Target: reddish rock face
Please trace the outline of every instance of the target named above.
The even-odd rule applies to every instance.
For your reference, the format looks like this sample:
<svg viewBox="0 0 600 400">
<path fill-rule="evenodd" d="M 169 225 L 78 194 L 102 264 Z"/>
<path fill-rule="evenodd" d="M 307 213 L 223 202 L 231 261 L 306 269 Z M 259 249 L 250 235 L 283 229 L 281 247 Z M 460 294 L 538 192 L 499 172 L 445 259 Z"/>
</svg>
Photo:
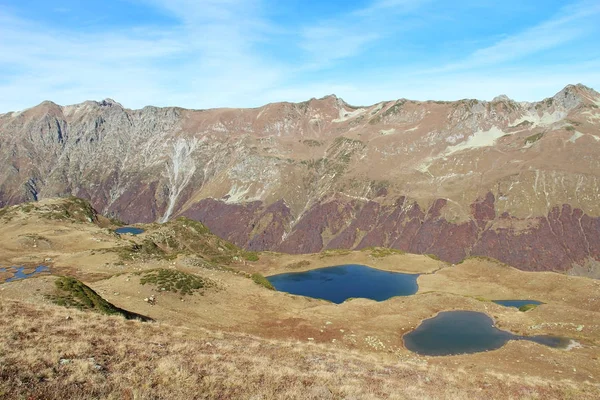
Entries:
<svg viewBox="0 0 600 400">
<path fill-rule="evenodd" d="M 385 206 L 373 201 L 362 203 L 356 201 L 344 202 L 338 199 L 315 204 L 289 231 L 293 216 L 283 201 L 279 201 L 265 208 L 262 203 L 229 204 L 213 199 L 205 199 L 193 206 L 185 215 L 203 222 L 216 234 L 252 250 L 273 250 L 291 253 L 309 253 L 338 248 L 359 249 L 374 246 L 383 246 L 420 254 L 432 254 L 447 262 L 456 263 L 469 256 L 489 256 L 523 270 L 549 270 L 564 271 L 590 257 L 600 260 L 600 219 L 587 216 L 579 209 L 573 209 L 568 205 L 553 208 L 546 217 L 531 218 L 528 230 L 516 227 L 524 225 L 522 220 L 505 215 L 496 220 L 494 195 L 489 193 L 471 205 L 472 221 L 457 224 L 449 222 L 440 213 L 446 205 L 445 199 L 437 199 L 428 210 L 422 210 L 419 205 L 401 197 L 391 206 Z"/>
</svg>

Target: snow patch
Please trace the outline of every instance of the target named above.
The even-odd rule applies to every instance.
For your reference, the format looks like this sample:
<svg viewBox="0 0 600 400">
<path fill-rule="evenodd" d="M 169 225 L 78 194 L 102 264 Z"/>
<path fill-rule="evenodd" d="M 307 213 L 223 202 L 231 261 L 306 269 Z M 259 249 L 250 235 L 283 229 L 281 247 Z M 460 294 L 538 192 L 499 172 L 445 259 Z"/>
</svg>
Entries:
<svg viewBox="0 0 600 400">
<path fill-rule="evenodd" d="M 243 188 L 245 187 L 238 187 L 238 186 L 234 184 L 230 189 L 226 196 L 228 196 L 225 202 L 228 203 L 236 203 L 241 202 L 244 198 L 250 191 L 250 186 Z"/>
<path fill-rule="evenodd" d="M 537 126 L 547 126 L 557 122 L 567 117 L 567 112 L 558 110 L 551 113 L 545 111 L 540 115 L 536 112 L 529 112 L 520 118 L 513 122 L 513 126 L 516 126 L 521 123 L 527 121 L 532 122 L 532 127 Z"/>
<path fill-rule="evenodd" d="M 600 121 L 600 114 L 594 113 L 590 111 L 586 111 L 581 114 L 586 115 L 588 115 L 588 122 L 593 123 L 595 123 L 596 120 Z"/>
<path fill-rule="evenodd" d="M 568 141 L 572 143 L 575 143 L 577 140 L 578 139 L 585 135 L 584 134 L 578 131 L 575 131 L 574 133 Z"/>
<path fill-rule="evenodd" d="M 332 122 L 337 123 L 343 122 L 354 118 L 366 112 L 368 110 L 361 108 L 357 109 L 353 111 L 348 111 L 344 108 L 342 106 L 339 110 L 339 118 L 332 120 Z"/>
<path fill-rule="evenodd" d="M 382 135 L 389 135 L 394 133 L 397 131 L 393 128 L 386 130 L 381 130 L 378 132 Z"/>
<path fill-rule="evenodd" d="M 474 133 L 465 141 L 456 145 L 450 146 L 440 155 L 442 156 L 446 156 L 463 150 L 477 148 L 493 146 L 496 140 L 508 134 L 495 126 L 486 131 L 480 130 Z"/>
<path fill-rule="evenodd" d="M 575 349 L 584 347 L 582 345 L 582 344 L 572 339 L 571 339 L 565 350 L 568 351 Z"/>
<path fill-rule="evenodd" d="M 429 168 L 434 161 L 441 158 L 444 158 L 451 154 L 465 150 L 493 146 L 496 140 L 508 134 L 495 126 L 486 131 L 480 130 L 469 136 L 467 140 L 459 144 L 447 147 L 443 152 L 434 157 L 428 157 L 421 163 L 414 168 L 419 171 L 431 175 Z"/>
</svg>

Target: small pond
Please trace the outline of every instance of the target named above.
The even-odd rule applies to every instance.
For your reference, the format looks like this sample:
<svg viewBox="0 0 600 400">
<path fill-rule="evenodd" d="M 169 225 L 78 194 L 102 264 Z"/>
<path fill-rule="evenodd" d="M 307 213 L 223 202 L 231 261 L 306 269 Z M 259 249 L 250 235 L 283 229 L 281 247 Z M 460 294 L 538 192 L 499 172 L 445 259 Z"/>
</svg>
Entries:
<svg viewBox="0 0 600 400">
<path fill-rule="evenodd" d="M 133 227 L 122 227 L 115 230 L 115 232 L 119 234 L 125 234 L 138 235 L 144 232 L 144 230 L 139 228 Z"/>
<path fill-rule="evenodd" d="M 44 272 L 50 272 L 49 268 L 45 266 L 37 266 L 35 270 L 30 273 L 25 273 L 25 267 L 18 267 L 0 268 L 0 272 L 12 272 L 13 276 L 5 280 L 5 282 L 9 282 L 28 278 Z"/>
<path fill-rule="evenodd" d="M 417 279 L 419 274 L 405 274 L 380 270 L 361 265 L 342 265 L 294 273 L 287 273 L 266 277 L 278 291 L 315 298 L 327 300 L 339 304 L 350 298 L 364 298 L 381 301 L 397 296 L 405 296 L 414 294 L 418 291 Z"/>
<path fill-rule="evenodd" d="M 502 306 L 509 307 L 520 308 L 526 305 L 539 305 L 543 304 L 542 302 L 534 300 L 493 300 L 493 302 Z"/>
<path fill-rule="evenodd" d="M 403 336 L 405 348 L 421 355 L 440 356 L 480 352 L 498 349 L 511 340 L 526 340 L 552 347 L 567 347 L 571 339 L 551 336 L 520 336 L 496 328 L 492 319 L 484 313 L 468 311 L 450 311 L 440 313 L 435 317 L 424 321 L 413 331 Z"/>
</svg>

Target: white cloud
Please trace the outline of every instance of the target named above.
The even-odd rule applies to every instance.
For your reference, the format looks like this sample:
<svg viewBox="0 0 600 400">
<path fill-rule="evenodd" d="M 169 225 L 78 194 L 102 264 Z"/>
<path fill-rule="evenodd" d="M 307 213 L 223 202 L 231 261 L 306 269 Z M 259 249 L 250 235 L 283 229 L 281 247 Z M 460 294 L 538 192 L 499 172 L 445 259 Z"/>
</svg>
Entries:
<svg viewBox="0 0 600 400">
<path fill-rule="evenodd" d="M 398 19 L 404 14 L 417 9 L 432 0 L 373 0 L 365 7 L 357 10 L 347 11 L 340 9 L 340 13 L 333 18 L 327 19 L 305 27 L 302 32 L 300 46 L 308 53 L 312 60 L 306 67 L 317 69 L 330 66 L 336 61 L 358 55 L 364 51 L 371 44 L 388 36 L 393 32 L 400 30 L 402 25 Z M 390 19 L 393 15 L 394 24 L 390 24 Z"/>
<path fill-rule="evenodd" d="M 490 46 L 477 50 L 461 61 L 449 64 L 436 69 L 425 71 L 427 73 L 474 68 L 478 68 L 514 60 L 568 43 L 589 32 L 590 28 L 595 29 L 600 11 L 600 4 L 594 4 L 587 1 L 583 1 L 572 5 L 565 6 L 556 17 L 516 34 L 507 37 Z"/>
<path fill-rule="evenodd" d="M 64 104 L 111 97 L 128 107 L 136 108 L 148 105 L 175 105 L 193 108 L 258 106 L 269 102 L 290 100 L 299 101 L 334 93 L 352 103 L 365 104 L 402 97 L 421 99 L 451 99 L 469 97 L 489 99 L 502 92 L 518 99 L 532 100 L 551 95 L 566 84 L 579 82 L 600 88 L 598 54 L 583 55 L 576 62 L 550 63 L 546 66 L 518 64 L 518 60 L 527 56 L 566 46 L 590 35 L 600 11 L 597 1 L 579 2 L 566 8 L 556 17 L 468 54 L 457 56 L 458 61 L 433 69 L 421 68 L 409 60 L 400 64 L 347 72 L 344 66 L 359 66 L 366 50 L 390 40 L 397 42 L 412 15 L 425 15 L 432 10 L 422 7 L 432 0 L 375 0 L 359 10 L 341 10 L 329 19 L 305 20 L 297 28 L 281 27 L 266 18 L 264 0 L 128 0 L 154 7 L 174 18 L 168 25 L 136 26 L 93 33 L 72 30 L 67 27 L 44 26 L 36 22 L 19 19 L 0 10 L 0 112 L 25 108 L 47 99 Z M 286 51 L 297 49 L 290 60 L 280 58 L 278 53 L 268 52 L 268 45 L 286 40 Z"/>
<path fill-rule="evenodd" d="M 47 99 L 64 104 L 92 99 L 112 97 L 130 107 L 141 107 L 148 104 L 165 105 L 182 105 L 201 108 L 229 104 L 249 104 L 257 92 L 275 84 L 280 77 L 279 66 L 265 63 L 253 50 L 253 43 L 260 35 L 260 19 L 251 17 L 249 9 L 246 20 L 236 22 L 236 13 L 253 6 L 247 1 L 237 0 L 215 1 L 162 1 L 152 0 L 155 5 L 165 7 L 181 21 L 178 25 L 163 27 L 138 27 L 99 33 L 84 33 L 42 26 L 5 14 L 0 14 L 0 66 L 5 72 L 0 79 L 0 110 L 5 111 L 28 107 Z"/>
</svg>

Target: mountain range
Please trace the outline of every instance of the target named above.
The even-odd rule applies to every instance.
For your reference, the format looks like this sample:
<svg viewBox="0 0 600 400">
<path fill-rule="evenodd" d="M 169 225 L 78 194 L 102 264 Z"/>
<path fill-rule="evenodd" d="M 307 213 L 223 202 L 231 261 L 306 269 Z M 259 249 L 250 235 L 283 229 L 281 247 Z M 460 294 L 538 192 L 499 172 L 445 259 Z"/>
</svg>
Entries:
<svg viewBox="0 0 600 400">
<path fill-rule="evenodd" d="M 385 101 L 369 106 L 352 106 L 333 95 L 300 103 L 275 103 L 252 109 L 191 110 L 174 107 L 131 110 L 110 99 L 63 106 L 47 101 L 27 110 L 0 114 L 0 207 L 52 197 L 76 196 L 87 199 L 100 213 L 131 223 L 165 222 L 181 215 L 202 222 L 219 236 L 249 250 L 267 250 L 290 253 L 313 253 L 328 249 L 381 246 L 434 256 L 454 264 L 473 256 L 488 256 L 524 270 L 551 270 L 591 276 L 600 275 L 600 93 L 580 84 L 567 86 L 554 96 L 538 102 L 516 102 L 502 95 L 489 102 L 470 99 L 451 102 L 399 100 Z"/>
</svg>

